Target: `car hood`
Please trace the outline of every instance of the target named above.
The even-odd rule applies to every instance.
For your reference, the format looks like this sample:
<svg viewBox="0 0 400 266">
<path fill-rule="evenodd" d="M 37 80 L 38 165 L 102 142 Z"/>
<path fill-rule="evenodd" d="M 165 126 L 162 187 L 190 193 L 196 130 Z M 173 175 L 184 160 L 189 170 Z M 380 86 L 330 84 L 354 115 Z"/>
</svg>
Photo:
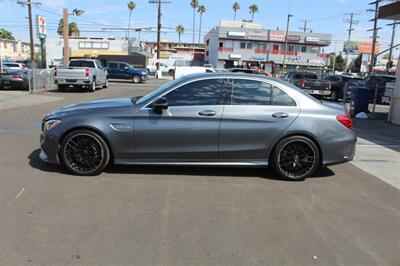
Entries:
<svg viewBox="0 0 400 266">
<path fill-rule="evenodd" d="M 82 103 L 69 105 L 61 108 L 57 109 L 50 114 L 50 116 L 61 116 L 78 113 L 93 111 L 97 110 L 99 111 L 105 109 L 116 108 L 131 107 L 132 103 L 130 98 L 112 98 L 110 99 L 104 99 L 91 101 Z"/>
</svg>

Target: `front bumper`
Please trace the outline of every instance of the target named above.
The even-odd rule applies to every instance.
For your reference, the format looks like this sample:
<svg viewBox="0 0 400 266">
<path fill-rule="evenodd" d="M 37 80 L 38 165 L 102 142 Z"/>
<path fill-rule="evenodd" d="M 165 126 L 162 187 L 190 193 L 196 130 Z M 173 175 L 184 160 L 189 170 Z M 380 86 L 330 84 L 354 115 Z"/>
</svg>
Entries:
<svg viewBox="0 0 400 266">
<path fill-rule="evenodd" d="M 48 163 L 53 163 L 58 164 L 60 163 L 58 154 L 60 146 L 58 142 L 57 138 L 56 138 L 50 134 L 45 134 L 43 131 L 40 136 L 40 143 L 41 151 L 39 155 L 40 159 L 45 162 Z"/>
<path fill-rule="evenodd" d="M 145 81 L 148 80 L 148 75 L 147 74 L 145 75 L 141 75 L 141 81 Z"/>
<path fill-rule="evenodd" d="M 312 95 L 315 95 L 328 96 L 332 93 L 331 92 L 330 90 L 318 90 L 308 89 L 304 89 L 304 91 Z"/>
</svg>

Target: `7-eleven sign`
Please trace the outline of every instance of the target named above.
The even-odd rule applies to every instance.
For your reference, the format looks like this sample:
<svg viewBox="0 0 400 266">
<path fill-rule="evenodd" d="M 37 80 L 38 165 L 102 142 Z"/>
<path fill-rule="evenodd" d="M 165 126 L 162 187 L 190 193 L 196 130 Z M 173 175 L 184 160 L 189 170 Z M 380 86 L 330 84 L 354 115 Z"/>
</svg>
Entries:
<svg viewBox="0 0 400 266">
<path fill-rule="evenodd" d="M 45 39 L 47 35 L 47 31 L 46 27 L 47 21 L 46 23 L 46 18 L 42 16 L 37 15 L 37 34 L 40 39 Z"/>
</svg>

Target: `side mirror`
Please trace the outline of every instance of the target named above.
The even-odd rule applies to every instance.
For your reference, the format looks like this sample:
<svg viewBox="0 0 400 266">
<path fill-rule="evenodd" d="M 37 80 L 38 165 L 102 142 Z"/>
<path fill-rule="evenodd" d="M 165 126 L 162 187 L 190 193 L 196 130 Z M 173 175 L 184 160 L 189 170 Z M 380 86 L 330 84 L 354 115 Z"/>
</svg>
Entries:
<svg viewBox="0 0 400 266">
<path fill-rule="evenodd" d="M 153 111 L 159 114 L 161 114 L 163 111 L 164 110 L 168 109 L 168 101 L 165 97 L 161 97 L 152 103 L 152 107 Z"/>
</svg>

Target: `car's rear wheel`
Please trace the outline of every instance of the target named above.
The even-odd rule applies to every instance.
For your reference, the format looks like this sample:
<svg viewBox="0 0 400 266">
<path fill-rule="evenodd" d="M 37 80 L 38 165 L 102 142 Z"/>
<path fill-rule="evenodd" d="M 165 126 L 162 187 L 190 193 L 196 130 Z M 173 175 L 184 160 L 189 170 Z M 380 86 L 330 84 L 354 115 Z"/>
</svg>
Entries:
<svg viewBox="0 0 400 266">
<path fill-rule="evenodd" d="M 107 144 L 103 138 L 97 134 L 89 130 L 77 130 L 68 134 L 63 140 L 61 145 L 60 156 L 62 164 L 72 173 L 74 174 L 83 176 L 100 174 L 104 168 L 108 165 L 110 158 L 110 152 Z"/>
<path fill-rule="evenodd" d="M 134 83 L 138 83 L 142 80 L 141 79 L 139 75 L 134 75 L 132 79 L 132 82 Z"/>
<path fill-rule="evenodd" d="M 272 155 L 270 162 L 274 171 L 282 177 L 288 180 L 301 181 L 310 176 L 316 171 L 319 166 L 320 156 L 318 146 L 310 139 L 303 136 L 291 136 L 280 141 L 276 146 Z"/>
<path fill-rule="evenodd" d="M 89 92 L 95 92 L 96 90 L 96 85 L 97 87 L 96 82 L 96 81 L 95 78 L 89 88 Z"/>
<path fill-rule="evenodd" d="M 172 76 L 174 75 L 175 71 L 174 69 L 170 69 L 168 72 L 169 75 Z"/>
<path fill-rule="evenodd" d="M 103 88 L 108 88 L 109 84 L 108 78 L 106 78 L 105 83 L 104 82 Z"/>
<path fill-rule="evenodd" d="M 57 86 L 58 90 L 58 91 L 63 92 L 65 92 L 66 88 L 66 86 L 64 85 L 59 85 Z"/>
</svg>

